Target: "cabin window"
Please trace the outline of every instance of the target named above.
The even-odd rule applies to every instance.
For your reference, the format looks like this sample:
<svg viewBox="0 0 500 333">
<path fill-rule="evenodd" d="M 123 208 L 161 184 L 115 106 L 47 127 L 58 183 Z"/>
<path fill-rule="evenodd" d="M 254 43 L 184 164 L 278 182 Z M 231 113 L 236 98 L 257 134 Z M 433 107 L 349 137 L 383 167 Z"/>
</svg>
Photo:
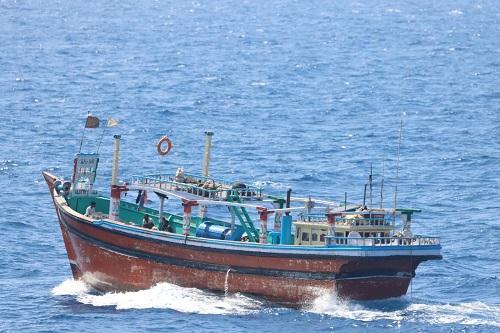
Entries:
<svg viewBox="0 0 500 333">
<path fill-rule="evenodd" d="M 313 232 L 311 239 L 312 237 L 312 241 L 314 242 L 317 242 L 318 240 L 318 234 L 314 233 Z"/>
<path fill-rule="evenodd" d="M 325 234 L 321 234 L 320 237 L 320 241 L 323 242 L 325 241 Z"/>
<path fill-rule="evenodd" d="M 301 240 L 304 241 L 309 241 L 309 233 L 305 232 L 302 232 L 302 235 Z"/>
</svg>

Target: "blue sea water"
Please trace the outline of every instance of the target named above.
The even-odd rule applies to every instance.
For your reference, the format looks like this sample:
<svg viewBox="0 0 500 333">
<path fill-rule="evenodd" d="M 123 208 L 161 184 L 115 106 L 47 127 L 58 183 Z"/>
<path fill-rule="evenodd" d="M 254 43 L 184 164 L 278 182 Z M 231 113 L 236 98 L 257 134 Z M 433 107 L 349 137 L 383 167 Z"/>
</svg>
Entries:
<svg viewBox="0 0 500 333">
<path fill-rule="evenodd" d="M 70 332 L 79 331 L 120 332 L 221 332 L 498 332 L 500 328 L 500 265 L 498 260 L 500 231 L 500 4 L 496 1 L 347 1 L 229 1 L 1 1 L 0 11 L 0 332 Z M 215 131 L 211 174 L 263 184 L 270 192 L 283 193 L 291 186 L 297 195 L 316 195 L 341 201 L 346 190 L 350 201 L 361 201 L 369 168 L 373 165 L 377 197 L 384 164 L 385 203 L 390 206 L 395 186 L 399 124 L 403 120 L 398 205 L 423 209 L 414 222 L 414 233 L 441 236 L 444 259 L 421 264 L 407 297 L 373 302 L 345 302 L 327 294 L 302 309 L 291 309 L 243 294 L 223 295 L 163 283 L 142 292 L 98 295 L 88 291 L 85 285 L 72 279 L 55 213 L 40 171 L 47 169 L 57 174 L 70 175 L 72 157 L 79 147 L 86 112 L 118 119 L 121 125 L 104 133 L 97 184 L 105 193 L 111 172 L 112 134 L 123 134 L 120 176 L 151 172 L 172 172 L 179 165 L 192 172 L 200 172 L 205 129 Z M 167 133 L 175 144 L 172 153 L 163 159 L 156 154 L 155 141 Z M 96 150 L 102 130 L 85 131 L 84 151 Z"/>
</svg>

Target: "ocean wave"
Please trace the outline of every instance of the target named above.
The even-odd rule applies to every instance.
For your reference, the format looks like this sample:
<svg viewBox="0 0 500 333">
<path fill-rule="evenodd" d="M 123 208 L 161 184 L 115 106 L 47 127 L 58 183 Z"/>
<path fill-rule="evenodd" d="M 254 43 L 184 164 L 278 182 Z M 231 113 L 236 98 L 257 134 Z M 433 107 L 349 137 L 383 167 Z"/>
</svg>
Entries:
<svg viewBox="0 0 500 333">
<path fill-rule="evenodd" d="M 316 182 L 321 180 L 315 175 L 310 174 L 306 174 L 302 176 L 297 178 L 292 179 L 292 181 L 297 181 L 297 182 L 301 181 Z"/>
<path fill-rule="evenodd" d="M 496 327 L 500 327 L 500 304 L 488 304 L 477 301 L 475 302 L 453 303 L 425 303 L 420 300 L 411 299 L 407 297 L 382 301 L 376 301 L 376 306 L 371 302 L 352 302 L 340 300 L 334 295 L 330 294 L 321 296 L 314 300 L 310 307 L 306 309 L 309 312 L 340 318 L 366 322 L 381 320 L 416 322 L 421 322 L 431 324 L 483 325 Z"/>
<path fill-rule="evenodd" d="M 162 115 L 173 116 L 177 115 L 177 112 L 167 109 L 165 109 L 158 112 Z"/>
<path fill-rule="evenodd" d="M 99 294 L 92 293 L 91 290 L 84 282 L 71 279 L 68 279 L 52 289 L 53 296 L 74 296 L 77 301 L 81 303 L 98 307 L 111 306 L 118 310 L 133 309 L 148 309 L 152 308 L 163 309 L 168 309 L 185 313 L 229 315 L 245 315 L 254 313 L 262 309 L 263 303 L 259 301 L 237 293 L 225 295 L 216 294 L 194 288 L 185 288 L 169 283 L 160 283 L 146 290 L 131 292 L 123 292 Z"/>
<path fill-rule="evenodd" d="M 21 228 L 24 229 L 31 229 L 33 226 L 27 223 L 21 222 L 22 221 L 17 221 L 13 220 L 15 221 L 10 221 L 8 225 L 8 228 L 18 230 Z M 19 212 L 16 210 L 14 210 L 15 213 Z M 11 209 L 8 210 L 11 211 Z"/>
<path fill-rule="evenodd" d="M 351 302 L 339 299 L 335 294 L 328 293 L 315 299 L 310 306 L 305 309 L 306 311 L 324 315 L 328 315 L 334 317 L 368 322 L 383 319 L 396 321 L 404 319 L 400 311 L 388 311 L 376 310 L 366 307 L 361 304 Z"/>
<path fill-rule="evenodd" d="M 288 184 L 278 182 L 259 180 L 260 181 L 256 181 L 251 185 L 259 187 L 266 187 L 274 189 L 286 189 L 290 187 L 290 185 Z"/>
</svg>

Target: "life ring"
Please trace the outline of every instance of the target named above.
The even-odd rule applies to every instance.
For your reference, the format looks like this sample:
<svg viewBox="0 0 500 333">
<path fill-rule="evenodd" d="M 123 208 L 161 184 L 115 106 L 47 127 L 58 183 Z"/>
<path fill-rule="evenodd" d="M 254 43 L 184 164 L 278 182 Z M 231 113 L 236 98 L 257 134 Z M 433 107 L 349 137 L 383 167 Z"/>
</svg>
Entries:
<svg viewBox="0 0 500 333">
<path fill-rule="evenodd" d="M 167 155 L 170 151 L 173 145 L 171 141 L 167 136 L 163 136 L 159 141 L 157 145 L 157 151 L 159 155 L 163 156 Z M 165 142 L 167 145 L 165 148 L 165 149 L 162 147 Z"/>
</svg>

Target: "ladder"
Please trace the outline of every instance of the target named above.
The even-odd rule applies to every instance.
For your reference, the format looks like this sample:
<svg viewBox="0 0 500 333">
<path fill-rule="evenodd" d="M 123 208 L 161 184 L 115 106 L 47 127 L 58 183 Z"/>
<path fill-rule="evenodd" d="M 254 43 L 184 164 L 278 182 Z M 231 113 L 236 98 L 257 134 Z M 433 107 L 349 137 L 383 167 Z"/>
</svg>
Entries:
<svg viewBox="0 0 500 333">
<path fill-rule="evenodd" d="M 244 230 L 247 234 L 251 242 L 258 242 L 259 238 L 259 233 L 255 227 L 248 213 L 244 207 L 229 206 L 229 208 L 236 216 L 240 222 Z M 227 198 L 227 202 L 233 202 L 240 203 L 242 202 L 238 194 L 234 193 L 228 193 Z"/>
</svg>

